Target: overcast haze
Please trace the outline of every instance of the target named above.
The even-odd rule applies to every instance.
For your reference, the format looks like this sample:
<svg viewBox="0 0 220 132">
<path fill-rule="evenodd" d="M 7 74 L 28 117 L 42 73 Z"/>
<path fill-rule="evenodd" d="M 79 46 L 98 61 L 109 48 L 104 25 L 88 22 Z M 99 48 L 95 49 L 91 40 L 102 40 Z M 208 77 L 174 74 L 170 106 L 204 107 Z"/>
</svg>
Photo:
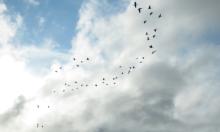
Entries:
<svg viewBox="0 0 220 132">
<path fill-rule="evenodd" d="M 125 0 L 66 0 L 62 1 L 56 0 L 22 0 L 18 1 L 8 0 L 0 0 L 0 132 L 123 132 L 220 132 L 220 126 L 220 46 L 220 0 L 135 0 L 145 12 L 150 4 L 154 13 L 147 23 L 143 24 L 147 14 L 139 14 L 133 5 L 135 1 Z M 109 79 L 120 71 L 119 65 L 128 66 L 136 65 L 136 69 L 124 77 L 120 77 L 116 85 L 104 86 L 99 83 L 98 87 L 91 86 L 72 90 L 73 89 L 64 86 L 65 82 L 70 83 L 72 88 L 81 86 L 75 86 L 74 81 L 91 84 L 101 82 L 103 77 Z M 156 38 L 148 42 L 145 35 L 145 31 L 152 31 L 155 27 L 158 29 Z M 78 68 L 73 68 L 73 57 L 77 58 L 77 61 L 83 59 L 84 63 Z M 147 44 L 152 44 L 157 50 L 156 54 L 152 54 Z M 144 56 L 143 64 L 136 64 L 136 58 Z M 44 128 L 37 128 L 36 123 L 43 124 Z M 162 18 L 157 18 L 158 13 L 162 13 Z M 88 56 L 90 61 L 84 61 Z"/>
</svg>

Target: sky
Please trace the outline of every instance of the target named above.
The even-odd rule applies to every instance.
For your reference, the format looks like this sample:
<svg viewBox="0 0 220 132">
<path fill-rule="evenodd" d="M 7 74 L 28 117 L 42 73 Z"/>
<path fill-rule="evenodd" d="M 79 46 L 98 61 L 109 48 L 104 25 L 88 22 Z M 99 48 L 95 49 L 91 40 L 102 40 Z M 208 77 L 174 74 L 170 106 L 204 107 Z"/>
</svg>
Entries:
<svg viewBox="0 0 220 132">
<path fill-rule="evenodd" d="M 219 14 L 220 0 L 187 0 L 183 1 L 177 0 L 136 0 L 139 8 L 144 12 L 140 13 L 133 7 L 134 0 L 34 0 L 0 0 L 0 132 L 7 132 L 88 132 L 161 132 L 165 131 L 172 132 L 220 132 L 220 126 L 220 93 L 220 68 L 220 37 L 220 21 Z M 112 84 L 112 78 L 131 66 L 136 66 L 130 73 L 119 77 L 116 84 Z M 153 28 L 157 28 L 156 38 L 147 42 L 145 32 L 153 33 Z M 154 13 L 150 18 L 147 9 L 150 4 Z M 157 51 L 152 55 L 152 50 L 147 47 L 152 44 Z M 104 77 L 109 86 L 100 83 Z M 157 15 L 161 13 L 163 18 L 158 19 Z M 147 23 L 143 24 L 144 19 L 148 19 Z M 65 86 L 66 82 L 71 86 Z M 141 58 L 142 63 L 138 63 Z M 85 85 L 80 88 L 80 84 Z M 86 88 L 85 84 L 90 84 Z M 93 86 L 98 83 L 98 87 Z M 76 67 L 77 63 L 81 66 Z"/>
</svg>

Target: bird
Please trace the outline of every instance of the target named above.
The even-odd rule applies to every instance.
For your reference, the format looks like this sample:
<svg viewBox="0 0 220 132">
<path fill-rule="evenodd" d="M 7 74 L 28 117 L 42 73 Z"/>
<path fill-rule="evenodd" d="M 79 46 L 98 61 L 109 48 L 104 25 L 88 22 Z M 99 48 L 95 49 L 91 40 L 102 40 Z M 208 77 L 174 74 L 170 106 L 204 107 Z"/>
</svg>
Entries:
<svg viewBox="0 0 220 132">
<path fill-rule="evenodd" d="M 142 8 L 138 8 L 139 13 L 141 13 Z"/>
<path fill-rule="evenodd" d="M 88 87 L 88 84 L 86 84 L 86 87 Z"/>
<path fill-rule="evenodd" d="M 144 57 L 141 58 L 144 59 Z"/>
<path fill-rule="evenodd" d="M 142 61 L 138 62 L 141 63 L 142 63 Z"/>
<path fill-rule="evenodd" d="M 104 81 L 105 79 L 106 78 L 101 79 Z"/>
<path fill-rule="evenodd" d="M 62 69 L 62 66 L 60 66 L 59 69 Z"/>
<path fill-rule="evenodd" d="M 145 35 L 148 35 L 148 32 L 146 32 Z"/>
<path fill-rule="evenodd" d="M 56 73 L 59 71 L 55 70 Z"/>
<path fill-rule="evenodd" d="M 83 63 L 83 61 L 80 62 Z"/>
<path fill-rule="evenodd" d="M 134 2 L 134 6 L 136 9 L 137 5 L 137 2 Z"/>
<path fill-rule="evenodd" d="M 77 81 L 73 82 L 76 84 L 77 84 Z"/>
<path fill-rule="evenodd" d="M 95 88 L 96 87 L 99 85 L 95 84 Z"/>
<path fill-rule="evenodd" d="M 158 30 L 155 28 L 154 31 L 155 32 Z"/>
<path fill-rule="evenodd" d="M 125 73 L 121 72 L 122 75 Z"/>
<path fill-rule="evenodd" d="M 131 72 L 129 69 L 128 74 Z"/>
<path fill-rule="evenodd" d="M 77 67 L 79 67 L 78 63 L 76 66 Z"/>
<path fill-rule="evenodd" d="M 76 59 L 77 58 L 73 58 L 74 62 Z"/>
<path fill-rule="evenodd" d="M 150 40 L 149 36 L 148 38 L 147 36 L 147 40 Z"/>
<path fill-rule="evenodd" d="M 160 14 L 159 13 L 158 18 L 161 18 L 163 16 Z"/>
<path fill-rule="evenodd" d="M 151 36 L 154 38 L 157 36 L 155 35 Z"/>
<path fill-rule="evenodd" d="M 50 106 L 47 107 L 50 108 Z"/>
<path fill-rule="evenodd" d="M 152 15 L 154 13 L 152 12 L 151 11 L 149 15 Z"/>
<path fill-rule="evenodd" d="M 89 61 L 89 58 L 87 56 L 86 60 Z"/>
<path fill-rule="evenodd" d="M 148 20 L 144 20 L 144 25 L 147 21 Z"/>
<path fill-rule="evenodd" d="M 121 64 L 119 67 L 120 68 L 122 68 Z"/>
<path fill-rule="evenodd" d="M 153 52 L 152 50 L 152 54 L 156 53 L 156 50 L 154 50 Z"/>
<path fill-rule="evenodd" d="M 37 109 L 38 108 L 41 106 L 37 105 Z"/>
<path fill-rule="evenodd" d="M 148 9 L 151 9 L 151 6 L 149 5 Z"/>
<path fill-rule="evenodd" d="M 43 128 L 45 126 L 42 125 L 41 127 Z"/>
<path fill-rule="evenodd" d="M 135 69 L 135 66 L 133 66 L 133 69 Z"/>
<path fill-rule="evenodd" d="M 151 46 L 150 44 L 149 48 L 153 48 L 152 44 Z"/>
</svg>

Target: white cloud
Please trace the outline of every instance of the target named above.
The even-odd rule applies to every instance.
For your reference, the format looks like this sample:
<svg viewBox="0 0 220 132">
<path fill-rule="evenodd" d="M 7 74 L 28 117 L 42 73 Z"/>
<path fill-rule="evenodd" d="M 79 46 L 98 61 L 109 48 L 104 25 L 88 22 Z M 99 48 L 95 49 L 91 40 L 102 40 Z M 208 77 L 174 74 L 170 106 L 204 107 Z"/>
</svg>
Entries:
<svg viewBox="0 0 220 132">
<path fill-rule="evenodd" d="M 36 6 L 40 5 L 40 1 L 38 0 L 24 0 L 25 2 L 31 5 Z"/>
<path fill-rule="evenodd" d="M 17 115 L 13 111 L 1 109 L 5 116 L 0 121 L 5 120 L 6 116 L 12 122 L 10 126 L 0 126 L 0 130 L 7 132 L 13 131 L 18 127 L 15 131 L 37 131 L 35 124 L 38 122 L 45 124 L 44 132 L 66 132 L 70 131 L 89 132 L 119 132 L 123 131 L 130 132 L 136 131 L 141 132 L 151 131 L 156 132 L 160 131 L 181 132 L 189 131 L 194 132 L 205 132 L 214 131 L 219 129 L 219 89 L 219 63 L 220 57 L 218 53 L 220 47 L 215 42 L 209 43 L 199 41 L 202 34 L 211 27 L 212 20 L 206 20 L 207 16 L 197 15 L 196 10 L 202 8 L 207 4 L 204 0 L 200 6 L 190 4 L 197 4 L 196 0 L 180 3 L 174 0 L 164 2 L 152 0 L 147 1 L 143 0 L 138 1 L 139 5 L 144 6 L 151 3 L 155 14 L 162 12 L 163 18 L 159 21 L 149 20 L 148 26 L 143 24 L 146 15 L 139 15 L 132 5 L 129 1 L 124 1 L 127 8 L 113 15 L 106 15 L 99 12 L 106 8 L 112 9 L 110 4 L 106 1 L 91 0 L 86 2 L 80 10 L 80 18 L 77 27 L 78 33 L 73 39 L 72 44 L 73 46 L 68 53 L 61 54 L 53 51 L 55 41 L 46 39 L 44 47 L 27 46 L 29 47 L 12 47 L 2 49 L 0 61 L 5 68 L 1 69 L 2 74 L 0 77 L 7 80 L 0 87 L 10 87 L 2 91 L 9 94 L 14 90 L 18 92 L 11 94 L 10 99 L 3 95 L 1 96 L 9 102 L 7 108 L 16 108 L 25 104 L 24 107 L 19 107 L 22 112 Z M 39 77 L 28 71 L 27 61 L 38 60 L 41 66 L 45 62 L 50 62 L 51 68 L 51 72 L 45 72 L 43 77 Z M 119 64 L 125 66 L 136 65 L 136 70 L 126 77 L 121 77 L 117 85 L 112 87 L 112 76 L 121 71 L 118 68 Z M 151 31 L 155 25 L 158 29 L 158 35 L 156 40 L 146 43 L 146 39 L 144 34 L 146 30 Z M 74 84 L 75 79 L 79 82 L 88 83 L 93 86 L 72 91 L 71 88 L 81 87 Z M 90 57 L 90 62 L 80 65 L 80 68 L 72 68 L 79 63 L 78 59 L 85 60 L 86 56 Z M 151 55 L 151 50 L 148 49 L 147 44 L 153 44 L 158 50 L 155 55 Z M 103 86 L 100 82 L 103 76 L 109 79 L 109 87 Z M 13 105 L 12 101 L 18 98 L 18 93 L 22 91 L 24 98 Z M 135 57 L 140 57 L 145 56 L 144 64 L 137 64 Z M 64 83 L 70 82 L 75 87 L 65 88 Z M 218 14 L 212 10 L 206 9 L 203 13 L 214 14 Z M 216 4 L 215 0 L 208 2 L 209 8 Z M 58 73 L 54 73 L 54 69 L 59 69 L 60 64 L 63 68 Z M 36 111 L 36 104 L 40 104 L 41 109 Z M 73 56 L 77 58 L 77 64 L 72 61 Z M 98 82 L 100 87 L 96 88 L 93 85 Z M 16 115 L 13 121 L 10 115 Z M 188 26 L 195 21 L 195 26 Z M 16 73 L 14 77 L 10 77 L 12 73 Z M 51 94 L 53 90 L 57 90 L 55 94 Z M 22 120 L 22 122 L 18 126 L 18 120 Z M 52 109 L 47 109 L 48 103 Z M 13 84 L 8 85 L 12 80 Z M 65 94 L 61 91 L 65 89 Z M 34 89 L 29 90 L 30 86 Z M 16 64 L 16 68 L 12 67 Z M 17 87 L 20 89 L 13 89 Z M 11 37 L 5 43 L 9 41 Z"/>
</svg>

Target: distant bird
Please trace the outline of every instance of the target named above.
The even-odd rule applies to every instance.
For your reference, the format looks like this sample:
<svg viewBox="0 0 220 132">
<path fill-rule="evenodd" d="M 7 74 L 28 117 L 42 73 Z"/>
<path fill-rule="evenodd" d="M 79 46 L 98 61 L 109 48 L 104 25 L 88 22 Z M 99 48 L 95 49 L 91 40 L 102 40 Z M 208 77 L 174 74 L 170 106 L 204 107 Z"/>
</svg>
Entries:
<svg viewBox="0 0 220 132">
<path fill-rule="evenodd" d="M 43 128 L 45 126 L 42 125 L 41 127 Z"/>
<path fill-rule="evenodd" d="M 60 66 L 59 69 L 62 69 L 62 66 Z"/>
<path fill-rule="evenodd" d="M 76 59 L 77 58 L 73 58 L 74 62 Z"/>
<path fill-rule="evenodd" d="M 80 62 L 83 63 L 83 61 Z"/>
<path fill-rule="evenodd" d="M 86 60 L 89 61 L 89 58 L 87 56 Z"/>
<path fill-rule="evenodd" d="M 144 59 L 144 57 L 141 58 Z"/>
<path fill-rule="evenodd" d="M 101 79 L 104 81 L 105 79 L 106 78 Z"/>
<path fill-rule="evenodd" d="M 146 32 L 145 35 L 148 35 L 148 32 Z"/>
<path fill-rule="evenodd" d="M 99 85 L 95 84 L 95 88 L 96 87 Z"/>
<path fill-rule="evenodd" d="M 135 69 L 135 66 L 133 66 L 133 69 Z"/>
<path fill-rule="evenodd" d="M 76 66 L 77 67 L 79 67 L 78 63 Z"/>
<path fill-rule="evenodd" d="M 149 16 L 150 14 L 150 17 L 153 13 L 154 12 L 150 12 Z"/>
<path fill-rule="evenodd" d="M 150 44 L 149 48 L 153 48 L 152 44 L 151 46 Z"/>
<path fill-rule="evenodd" d="M 55 70 L 56 73 L 59 71 Z"/>
<path fill-rule="evenodd" d="M 138 62 L 141 63 L 142 63 L 142 61 Z"/>
<path fill-rule="evenodd" d="M 147 21 L 148 20 L 144 20 L 144 25 Z"/>
<path fill-rule="evenodd" d="M 161 18 L 162 16 L 163 15 L 159 14 L 158 18 Z"/>
<path fill-rule="evenodd" d="M 141 13 L 142 8 L 138 8 L 138 12 Z"/>
<path fill-rule="evenodd" d="M 138 58 L 139 57 L 135 58 L 138 59 Z"/>
<path fill-rule="evenodd" d="M 125 73 L 121 72 L 122 75 Z"/>
<path fill-rule="evenodd" d="M 112 83 L 115 85 L 116 83 L 117 82 Z"/>
<path fill-rule="evenodd" d="M 148 9 L 151 9 L 151 6 L 149 5 Z"/>
<path fill-rule="evenodd" d="M 81 87 L 83 87 L 83 84 L 81 84 Z"/>
<path fill-rule="evenodd" d="M 129 69 L 128 74 L 131 72 Z"/>
<path fill-rule="evenodd" d="M 153 52 L 152 50 L 152 54 L 156 53 L 156 50 L 154 50 Z"/>
<path fill-rule="evenodd" d="M 77 81 L 73 82 L 76 84 L 77 84 Z"/>
<path fill-rule="evenodd" d="M 86 87 L 88 87 L 88 84 L 86 84 Z"/>
<path fill-rule="evenodd" d="M 155 28 L 154 31 L 155 32 L 158 30 Z"/>
<path fill-rule="evenodd" d="M 136 9 L 137 5 L 137 2 L 134 2 L 134 6 Z"/>
<path fill-rule="evenodd" d="M 157 36 L 155 35 L 151 36 L 154 38 Z"/>
<path fill-rule="evenodd" d="M 50 108 L 50 106 L 47 107 Z"/>
<path fill-rule="evenodd" d="M 41 106 L 37 105 L 37 109 L 38 108 Z"/>
<path fill-rule="evenodd" d="M 149 36 L 148 38 L 147 36 L 147 40 L 150 40 Z"/>
<path fill-rule="evenodd" d="M 119 68 L 122 68 L 122 66 L 119 66 Z"/>
</svg>

